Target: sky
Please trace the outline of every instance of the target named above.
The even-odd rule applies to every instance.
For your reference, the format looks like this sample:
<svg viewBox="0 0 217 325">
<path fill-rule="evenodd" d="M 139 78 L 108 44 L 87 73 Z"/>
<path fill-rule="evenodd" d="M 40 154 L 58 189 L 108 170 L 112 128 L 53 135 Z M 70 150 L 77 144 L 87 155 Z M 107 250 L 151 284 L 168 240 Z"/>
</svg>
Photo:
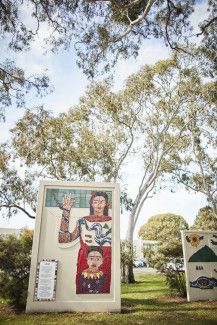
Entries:
<svg viewBox="0 0 217 325">
<path fill-rule="evenodd" d="M 31 95 L 27 97 L 28 103 L 27 107 L 35 107 L 41 105 L 57 114 L 66 111 L 73 105 L 78 103 L 79 97 L 83 94 L 88 83 L 87 78 L 76 65 L 76 56 L 72 48 L 67 52 L 61 51 L 58 55 L 50 52 L 45 53 L 43 46 L 43 39 L 48 33 L 48 27 L 44 25 L 38 37 L 34 43 L 30 51 L 16 56 L 17 65 L 23 67 L 29 75 L 42 72 L 46 69 L 54 88 L 54 92 L 42 98 Z M 190 193 L 180 187 L 174 194 L 169 190 L 163 190 L 145 203 L 142 210 L 135 230 L 134 237 L 137 238 L 138 230 L 152 215 L 169 212 L 183 216 L 190 225 L 192 225 L 199 209 L 207 204 L 206 198 L 201 194 Z M 158 40 L 148 40 L 143 43 L 137 59 L 122 60 L 116 65 L 114 78 L 115 84 L 115 89 L 119 89 L 123 86 L 124 81 L 131 73 L 135 73 L 143 64 L 153 64 L 159 60 L 170 57 L 170 50 L 163 43 Z M 18 119 L 22 117 L 23 110 L 11 107 L 6 110 L 6 122 L 1 124 L 0 143 L 7 141 L 10 137 L 10 130 L 15 124 Z M 34 221 L 22 214 L 18 214 L 9 220 L 0 215 L 0 227 L 19 228 L 25 227 L 34 228 Z M 130 196 L 135 196 L 138 186 L 137 182 L 140 176 L 139 169 L 126 166 L 125 173 L 125 182 L 128 186 Z M 192 23 L 197 33 L 197 25 L 198 19 L 202 19 L 206 14 L 206 8 L 204 2 L 199 2 L 192 17 Z M 125 212 L 121 217 L 121 238 L 125 237 L 129 215 Z M 0 44 L 2 57 L 5 56 L 13 58 L 13 55 L 7 52 L 4 44 Z"/>
</svg>

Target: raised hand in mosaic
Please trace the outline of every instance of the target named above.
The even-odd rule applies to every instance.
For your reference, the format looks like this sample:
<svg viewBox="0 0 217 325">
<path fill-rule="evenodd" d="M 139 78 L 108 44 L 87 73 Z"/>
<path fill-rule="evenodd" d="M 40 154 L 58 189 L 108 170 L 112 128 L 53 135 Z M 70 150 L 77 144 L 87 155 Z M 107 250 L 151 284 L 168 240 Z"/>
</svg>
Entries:
<svg viewBox="0 0 217 325">
<path fill-rule="evenodd" d="M 77 225 L 72 233 L 69 232 L 69 221 L 70 211 L 73 205 L 73 199 L 71 193 L 64 195 L 64 197 L 62 203 L 62 208 L 63 212 L 61 222 L 58 239 L 59 243 L 66 243 L 74 240 L 79 237 L 78 227 Z"/>
<path fill-rule="evenodd" d="M 66 194 L 63 199 L 62 206 L 63 210 L 66 210 L 70 211 L 73 205 L 73 201 L 72 194 L 70 193 L 68 194 Z"/>
</svg>

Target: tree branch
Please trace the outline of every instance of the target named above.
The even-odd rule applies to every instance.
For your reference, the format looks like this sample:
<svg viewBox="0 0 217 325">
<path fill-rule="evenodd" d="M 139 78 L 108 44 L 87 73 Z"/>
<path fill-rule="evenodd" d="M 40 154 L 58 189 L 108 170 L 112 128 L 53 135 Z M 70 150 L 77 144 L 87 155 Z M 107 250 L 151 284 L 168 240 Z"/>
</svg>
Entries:
<svg viewBox="0 0 217 325">
<path fill-rule="evenodd" d="M 206 29 L 214 22 L 217 20 L 217 17 L 214 17 L 204 25 L 202 26 L 200 26 L 201 32 L 196 34 L 197 37 L 205 33 Z"/>
<path fill-rule="evenodd" d="M 33 219 L 35 219 L 35 216 L 32 215 L 25 210 L 25 209 L 18 205 L 14 204 L 10 203 L 12 204 L 4 204 L 0 205 L 0 208 L 6 208 L 10 209 L 11 208 L 15 208 L 22 211 L 24 213 L 30 218 Z"/>
<path fill-rule="evenodd" d="M 142 14 L 143 15 L 138 16 L 138 18 L 133 21 L 130 22 L 130 24 L 126 30 L 122 35 L 117 38 L 113 40 L 113 42 L 117 42 L 121 40 L 127 36 L 132 30 L 134 26 L 140 23 L 148 14 L 152 6 L 156 0 L 149 0 Z"/>
</svg>

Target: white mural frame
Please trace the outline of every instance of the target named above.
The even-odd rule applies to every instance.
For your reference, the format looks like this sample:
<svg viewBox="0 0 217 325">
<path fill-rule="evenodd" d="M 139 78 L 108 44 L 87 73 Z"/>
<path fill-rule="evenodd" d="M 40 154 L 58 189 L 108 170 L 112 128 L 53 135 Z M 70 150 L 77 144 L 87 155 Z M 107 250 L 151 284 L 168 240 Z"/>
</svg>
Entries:
<svg viewBox="0 0 217 325">
<path fill-rule="evenodd" d="M 32 256 L 31 263 L 27 302 L 26 313 L 41 312 L 68 312 L 72 311 L 79 312 L 120 312 L 121 308 L 120 291 L 120 192 L 118 183 L 110 183 L 106 182 L 102 183 L 84 182 L 58 181 L 40 181 L 36 217 L 36 222 L 33 240 Z M 75 275 L 69 276 L 70 272 L 75 272 L 76 268 L 75 264 L 79 243 L 76 239 L 73 244 L 69 243 L 59 245 L 57 240 L 58 234 L 58 228 L 60 223 L 61 213 L 60 209 L 56 208 L 49 208 L 45 207 L 46 193 L 48 189 L 82 190 L 101 191 L 108 191 L 112 196 L 112 241 L 111 245 L 112 249 L 111 260 L 111 279 L 110 292 L 102 294 L 83 294 L 77 295 L 73 286 Z M 58 260 L 58 270 L 57 275 L 55 300 L 47 301 L 38 301 L 34 299 L 36 281 L 37 277 L 37 268 L 39 261 L 46 260 Z"/>
</svg>

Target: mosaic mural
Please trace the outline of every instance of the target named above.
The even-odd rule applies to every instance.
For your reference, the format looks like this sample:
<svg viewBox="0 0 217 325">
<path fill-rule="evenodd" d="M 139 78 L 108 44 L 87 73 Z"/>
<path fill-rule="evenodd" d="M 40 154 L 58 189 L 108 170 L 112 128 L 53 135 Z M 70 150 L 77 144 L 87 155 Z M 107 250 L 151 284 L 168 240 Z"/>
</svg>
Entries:
<svg viewBox="0 0 217 325">
<path fill-rule="evenodd" d="M 217 271 L 217 236 L 216 232 L 196 231 L 194 232 L 190 231 L 186 231 L 182 233 L 183 248 L 186 268 L 187 288 L 188 300 L 217 300 L 217 277 L 216 279 Z"/>
<path fill-rule="evenodd" d="M 77 258 L 76 289 L 76 294 L 99 294 L 110 293 L 111 273 L 111 263 L 112 217 L 108 215 L 108 210 L 111 206 L 111 192 L 95 191 L 70 191 L 66 192 L 61 192 L 61 196 L 58 192 L 58 200 L 62 199 L 59 207 L 62 211 L 62 214 L 58 238 L 59 244 L 71 242 L 79 238 L 80 240 L 80 247 Z M 70 213 L 76 199 L 79 201 L 79 207 L 86 207 L 88 201 L 90 211 L 89 215 L 83 217 L 78 220 L 73 231 L 69 232 L 69 225 Z M 54 194 L 49 193 L 50 197 Z"/>
</svg>

